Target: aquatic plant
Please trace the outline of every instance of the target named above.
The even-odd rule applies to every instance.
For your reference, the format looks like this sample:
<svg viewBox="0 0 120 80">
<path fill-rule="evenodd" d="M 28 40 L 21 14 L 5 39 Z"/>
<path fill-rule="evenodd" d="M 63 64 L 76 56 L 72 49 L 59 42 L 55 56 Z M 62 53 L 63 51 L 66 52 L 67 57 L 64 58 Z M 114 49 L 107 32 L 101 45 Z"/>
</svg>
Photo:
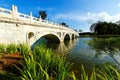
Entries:
<svg viewBox="0 0 120 80">
<path fill-rule="evenodd" d="M 18 45 L 11 43 L 12 44 L 8 44 L 6 47 L 7 52 L 10 53 L 16 53 L 18 48 Z"/>
<path fill-rule="evenodd" d="M 5 51 L 6 46 L 4 44 L 0 44 L 0 50 L 1 54 L 2 52 L 6 52 Z"/>
<path fill-rule="evenodd" d="M 32 53 L 29 56 L 28 58 L 28 56 L 23 54 L 24 56 L 25 64 L 23 64 L 23 69 L 19 69 L 21 73 L 22 77 L 21 78 L 25 80 L 52 80 L 50 79 L 59 80 L 64 80 L 68 77 L 69 77 L 68 73 L 69 74 L 68 70 L 70 69 L 70 63 L 65 60 L 67 59 L 63 56 L 59 56 L 55 55 L 51 49 L 46 49 L 45 47 L 39 46 L 35 46 Z"/>
<path fill-rule="evenodd" d="M 15 52 L 21 52 L 24 58 L 24 63 L 20 63 L 22 64 L 22 68 L 20 68 L 16 66 L 19 71 L 20 71 L 21 75 L 17 77 L 21 80 L 21 79 L 24 80 L 70 80 L 68 79 L 73 80 L 120 80 L 120 73 L 118 69 L 114 66 L 109 64 L 102 66 L 102 68 L 98 68 L 98 69 L 93 68 L 93 69 L 90 76 L 88 74 L 84 68 L 84 66 L 82 66 L 82 70 L 81 75 L 80 77 L 76 77 L 75 73 L 74 72 L 70 72 L 71 66 L 72 64 L 67 61 L 65 57 L 66 56 L 60 56 L 54 53 L 53 52 L 51 49 L 46 49 L 46 47 L 44 46 L 35 46 L 33 50 L 34 51 L 31 51 L 29 46 L 25 44 L 13 45 L 14 44 L 8 46 L 12 46 L 12 47 L 7 48 L 9 47 L 6 46 L 7 51 Z M 1 79 L 6 79 L 5 76 L 0 75 L 1 77 Z M 1 50 L 5 51 L 2 49 L 5 48 L 3 44 Z M 16 47 L 17 48 L 12 48 L 14 47 L 13 46 Z M 18 78 L 16 77 L 15 77 L 16 79 Z M 11 50 L 14 49 L 13 51 Z M 14 78 L 9 78 L 12 79 Z"/>
<path fill-rule="evenodd" d="M 31 51 L 31 50 L 29 45 L 24 43 L 20 44 L 18 44 L 17 51 L 21 53 L 22 55 L 27 57 L 29 53 L 30 55 Z"/>
<path fill-rule="evenodd" d="M 30 46 L 24 43 L 20 44 L 14 44 L 12 43 L 7 45 L 3 44 L 0 44 L 0 52 L 2 53 L 6 52 L 7 53 L 14 53 L 19 52 L 23 54 L 27 54 L 31 51 Z"/>
<path fill-rule="evenodd" d="M 97 74 L 96 72 L 96 76 L 99 78 L 97 79 L 104 80 L 120 80 L 120 72 L 119 71 L 115 66 L 111 65 L 104 65 L 103 68 L 99 69 L 96 70 Z"/>
<path fill-rule="evenodd" d="M 120 80 L 120 71 L 118 69 L 117 70 L 115 66 L 111 65 L 105 65 L 100 69 L 101 68 L 97 69 L 99 68 L 95 69 L 93 67 L 92 73 L 91 71 L 91 75 L 88 75 L 88 72 L 87 74 L 84 68 L 84 66 L 82 66 L 82 70 L 81 75 L 80 77 L 76 77 L 74 73 L 75 72 L 72 72 L 71 77 L 73 80 Z"/>
</svg>

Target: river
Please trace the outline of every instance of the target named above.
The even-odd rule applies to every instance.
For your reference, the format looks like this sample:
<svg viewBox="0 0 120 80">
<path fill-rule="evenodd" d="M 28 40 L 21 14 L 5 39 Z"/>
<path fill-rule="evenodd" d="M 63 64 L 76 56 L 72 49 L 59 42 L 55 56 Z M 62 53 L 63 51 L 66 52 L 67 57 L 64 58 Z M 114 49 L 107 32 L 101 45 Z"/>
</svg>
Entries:
<svg viewBox="0 0 120 80">
<path fill-rule="evenodd" d="M 77 73 L 81 72 L 81 65 L 84 65 L 85 69 L 89 74 L 93 67 L 95 67 L 97 65 L 102 65 L 106 63 L 111 63 L 117 65 L 119 65 L 120 63 L 120 38 L 115 37 L 105 38 L 101 38 L 85 37 L 81 37 L 79 38 L 74 40 L 66 41 L 62 43 L 58 44 L 59 43 L 49 43 L 48 41 L 47 46 L 48 48 L 52 48 L 54 52 L 59 53 L 61 55 L 65 55 L 68 61 L 72 62 L 73 63 L 72 70 Z"/>
</svg>

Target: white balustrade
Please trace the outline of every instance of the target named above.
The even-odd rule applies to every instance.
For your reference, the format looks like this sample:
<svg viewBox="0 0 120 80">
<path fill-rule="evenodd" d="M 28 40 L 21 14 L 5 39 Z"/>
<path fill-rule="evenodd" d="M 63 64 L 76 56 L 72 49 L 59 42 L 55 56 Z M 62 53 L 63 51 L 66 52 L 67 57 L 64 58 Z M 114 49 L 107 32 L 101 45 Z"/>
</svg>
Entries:
<svg viewBox="0 0 120 80">
<path fill-rule="evenodd" d="M 30 12 L 30 15 L 22 14 L 24 13 L 19 13 L 16 6 L 13 5 L 12 8 L 12 10 L 4 9 L 5 8 L 0 8 L 0 18 L 9 19 L 19 21 L 26 23 L 33 24 L 41 25 L 42 23 L 45 27 L 45 25 L 52 25 L 50 27 L 52 26 L 57 27 L 59 26 L 59 28 L 64 29 L 66 29 L 70 31 L 72 31 L 76 32 L 70 28 L 63 26 L 60 24 L 56 23 L 52 21 L 44 20 L 40 18 L 37 18 L 32 16 L 32 12 Z M 46 26 L 48 27 L 50 26 Z"/>
</svg>

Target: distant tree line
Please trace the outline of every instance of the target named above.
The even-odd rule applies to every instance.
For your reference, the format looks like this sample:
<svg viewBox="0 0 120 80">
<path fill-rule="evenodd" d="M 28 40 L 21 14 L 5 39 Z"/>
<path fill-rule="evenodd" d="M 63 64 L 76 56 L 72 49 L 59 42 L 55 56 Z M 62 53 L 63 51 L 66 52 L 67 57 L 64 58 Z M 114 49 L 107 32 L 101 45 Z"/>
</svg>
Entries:
<svg viewBox="0 0 120 80">
<path fill-rule="evenodd" d="M 110 23 L 106 22 L 99 22 L 101 21 L 98 22 L 91 25 L 90 30 L 94 33 L 98 35 L 109 35 L 116 34 L 114 35 L 120 34 L 120 25 L 116 23 L 108 22 Z"/>
</svg>

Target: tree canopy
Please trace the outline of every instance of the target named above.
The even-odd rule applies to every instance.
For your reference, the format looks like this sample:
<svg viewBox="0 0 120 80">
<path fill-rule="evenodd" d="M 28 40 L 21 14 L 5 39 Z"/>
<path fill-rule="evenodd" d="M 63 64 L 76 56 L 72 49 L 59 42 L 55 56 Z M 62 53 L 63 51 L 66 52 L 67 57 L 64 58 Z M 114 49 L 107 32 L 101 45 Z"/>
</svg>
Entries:
<svg viewBox="0 0 120 80">
<path fill-rule="evenodd" d="M 108 22 L 110 23 L 106 22 L 99 22 L 92 24 L 90 28 L 91 31 L 98 35 L 102 35 L 107 34 L 107 35 L 112 34 L 120 34 L 120 25 L 117 25 L 119 24 Z"/>
<path fill-rule="evenodd" d="M 58 24 L 62 24 L 60 25 L 67 27 L 70 27 L 64 22 Z"/>
<path fill-rule="evenodd" d="M 47 14 L 45 10 L 41 11 L 39 11 L 39 18 L 42 17 L 40 18 L 45 19 L 47 16 Z"/>
</svg>

